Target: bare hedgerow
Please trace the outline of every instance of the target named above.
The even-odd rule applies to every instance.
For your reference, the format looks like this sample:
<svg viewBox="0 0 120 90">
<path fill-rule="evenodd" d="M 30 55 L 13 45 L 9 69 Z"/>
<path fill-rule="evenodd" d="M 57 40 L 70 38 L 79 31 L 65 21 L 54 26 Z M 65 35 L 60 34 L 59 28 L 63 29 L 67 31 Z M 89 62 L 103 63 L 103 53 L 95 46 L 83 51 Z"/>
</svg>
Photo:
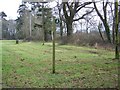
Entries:
<svg viewBox="0 0 120 90">
<path fill-rule="evenodd" d="M 92 46 L 96 44 L 97 43 L 103 43 L 103 41 L 100 36 L 98 32 L 93 32 L 89 33 L 88 34 L 86 33 L 75 33 L 73 36 L 73 40 L 71 40 L 75 42 L 73 43 L 76 45 L 85 45 L 86 46 L 87 45 Z"/>
<path fill-rule="evenodd" d="M 99 37 L 99 33 L 88 33 L 90 34 L 84 33 L 74 33 L 71 37 L 63 36 L 62 40 L 60 40 L 60 44 L 66 44 L 70 43 L 68 44 L 81 45 L 88 45 L 92 46 L 96 43 L 102 43 L 103 42 L 100 36 Z"/>
</svg>

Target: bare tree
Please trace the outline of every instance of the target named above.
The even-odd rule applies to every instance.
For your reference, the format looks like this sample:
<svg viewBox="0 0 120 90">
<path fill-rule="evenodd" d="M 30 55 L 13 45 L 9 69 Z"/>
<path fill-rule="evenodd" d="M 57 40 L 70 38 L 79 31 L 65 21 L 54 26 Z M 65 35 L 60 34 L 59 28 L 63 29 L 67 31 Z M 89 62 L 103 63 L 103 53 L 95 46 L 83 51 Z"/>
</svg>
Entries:
<svg viewBox="0 0 120 90">
<path fill-rule="evenodd" d="M 61 14 L 62 8 L 62 3 L 61 5 L 59 0 L 58 0 L 57 4 L 59 15 L 60 21 L 59 25 L 60 23 L 60 32 L 61 40 L 62 40 L 63 35 L 63 31 L 62 18 L 62 12 Z"/>
<path fill-rule="evenodd" d="M 101 31 L 102 23 L 99 23 L 98 28 L 100 35 L 103 41 L 105 41 Z"/>
<path fill-rule="evenodd" d="M 102 4 L 103 6 L 103 15 L 101 14 L 96 5 L 96 4 L 95 0 L 93 0 L 94 7 L 96 11 L 102 22 L 104 26 L 106 33 L 107 38 L 110 43 L 111 43 L 111 39 L 110 30 L 107 19 L 107 7 L 109 2 L 107 0 L 106 2 L 103 0 Z"/>
<path fill-rule="evenodd" d="M 63 6 L 63 11 L 64 15 L 63 19 L 66 24 L 67 30 L 67 35 L 68 37 L 72 35 L 73 31 L 73 29 L 72 25 L 74 21 L 77 21 L 81 19 L 84 19 L 84 17 L 92 12 L 93 12 L 94 9 L 93 8 L 88 12 L 86 12 L 81 16 L 77 18 L 76 19 L 76 14 L 81 10 L 86 7 L 86 6 L 91 4 L 93 2 L 78 2 L 78 0 L 75 0 L 75 2 L 62 2 Z"/>
<path fill-rule="evenodd" d="M 115 27 L 114 29 L 115 23 L 115 18 L 114 14 L 113 3 L 111 1 L 109 4 L 111 13 L 112 21 L 112 41 L 113 45 L 115 42 Z"/>
</svg>

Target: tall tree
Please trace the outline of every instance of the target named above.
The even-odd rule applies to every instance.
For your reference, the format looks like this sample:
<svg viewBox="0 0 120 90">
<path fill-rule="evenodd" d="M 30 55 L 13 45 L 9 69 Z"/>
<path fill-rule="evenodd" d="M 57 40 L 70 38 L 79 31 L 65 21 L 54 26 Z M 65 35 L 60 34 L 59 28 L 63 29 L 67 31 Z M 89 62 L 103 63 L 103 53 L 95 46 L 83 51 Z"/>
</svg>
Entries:
<svg viewBox="0 0 120 90">
<path fill-rule="evenodd" d="M 101 37 L 103 41 L 105 41 L 101 31 L 102 23 L 99 22 L 98 29 Z"/>
<path fill-rule="evenodd" d="M 119 24 L 118 15 L 119 14 L 118 11 L 118 0 L 115 0 L 115 58 L 118 59 L 119 59 L 119 32 L 118 28 Z"/>
<path fill-rule="evenodd" d="M 4 12 L 0 12 L 0 16 L 1 20 L 2 24 L 1 22 L 2 28 L 1 26 L 2 32 L 2 36 L 1 40 L 2 38 L 5 39 L 9 39 L 10 37 L 10 32 L 8 30 L 8 21 L 4 18 L 7 17 L 6 13 Z"/>
<path fill-rule="evenodd" d="M 63 34 L 63 30 L 62 17 L 62 12 L 61 14 L 62 8 L 62 3 L 61 5 L 59 0 L 58 0 L 57 5 L 59 13 L 60 23 L 59 22 L 60 28 L 60 33 L 61 39 L 62 41 Z"/>
<path fill-rule="evenodd" d="M 52 29 L 51 25 L 52 21 L 51 22 L 52 14 L 51 9 L 52 11 L 52 9 L 48 7 L 45 7 L 45 3 L 47 2 L 42 3 L 44 2 L 40 3 L 37 3 L 40 5 L 35 5 L 33 6 L 37 9 L 37 8 L 39 9 L 35 11 L 37 11 L 36 14 L 36 15 L 39 19 L 40 17 L 42 22 L 41 23 L 42 26 L 41 27 L 43 34 L 43 43 L 44 45 L 44 41 L 48 41 L 48 37 L 51 33 L 51 29 Z M 40 25 L 39 23 L 39 26 L 36 22 L 35 25 L 39 27 Z"/>
<path fill-rule="evenodd" d="M 21 18 L 19 17 L 15 20 L 16 22 L 16 39 L 24 39 L 23 32 L 21 29 L 22 29 L 23 22 Z"/>
<path fill-rule="evenodd" d="M 110 9 L 111 13 L 110 11 L 111 15 L 110 17 L 112 17 L 112 42 L 114 45 L 115 41 L 115 27 L 114 29 L 115 23 L 115 18 L 114 14 L 113 3 L 111 1 L 109 4 L 111 11 Z"/>
<path fill-rule="evenodd" d="M 2 18 L 2 38 L 5 39 L 10 39 L 10 32 L 8 30 L 8 21 L 4 18 Z"/>
<path fill-rule="evenodd" d="M 84 13 L 81 17 L 77 18 L 75 18 L 75 17 L 77 13 L 88 5 L 89 5 L 93 2 L 86 2 L 82 3 L 84 2 L 80 2 L 77 0 L 74 1 L 76 2 L 62 2 L 63 6 L 63 7 L 64 18 L 63 19 L 66 24 L 67 30 L 67 36 L 71 36 L 73 32 L 73 28 L 72 25 L 74 21 L 77 21 L 81 19 L 84 19 L 85 16 L 91 13 L 94 9 L 92 8 L 93 9 L 88 12 Z"/>
<path fill-rule="evenodd" d="M 6 13 L 2 11 L 1 13 L 0 11 L 0 17 L 2 18 L 7 17 Z"/>
<path fill-rule="evenodd" d="M 26 3 L 23 3 L 23 4 L 19 6 L 18 12 L 20 16 L 19 19 L 20 23 L 22 23 L 20 28 L 22 29 L 20 29 L 23 33 L 24 39 L 26 40 L 30 40 L 31 34 L 31 30 L 30 32 L 31 26 L 30 25 L 30 21 L 31 17 L 30 19 L 31 16 L 30 11 L 26 5 Z"/>
<path fill-rule="evenodd" d="M 110 43 L 111 43 L 111 39 L 110 30 L 107 19 L 107 7 L 109 2 L 107 0 L 106 2 L 103 0 L 103 4 L 102 2 L 103 6 L 103 15 L 101 14 L 96 5 L 96 4 L 95 0 L 93 0 L 94 7 L 98 15 L 103 23 L 106 33 L 107 38 Z"/>
<path fill-rule="evenodd" d="M 120 43 L 120 4 L 119 6 L 119 45 Z"/>
</svg>

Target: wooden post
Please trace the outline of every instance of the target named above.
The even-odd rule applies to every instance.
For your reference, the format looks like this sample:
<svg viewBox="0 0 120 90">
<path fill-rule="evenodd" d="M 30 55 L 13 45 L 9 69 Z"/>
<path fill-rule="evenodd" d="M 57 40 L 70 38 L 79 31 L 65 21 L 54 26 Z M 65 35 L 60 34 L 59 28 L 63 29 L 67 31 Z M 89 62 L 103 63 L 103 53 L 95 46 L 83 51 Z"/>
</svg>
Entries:
<svg viewBox="0 0 120 90">
<path fill-rule="evenodd" d="M 52 36 L 54 37 L 52 38 L 53 44 L 53 70 L 52 72 L 54 75 L 55 71 L 55 35 L 56 31 L 55 24 L 55 19 L 53 17 L 53 29 L 52 27 L 53 31 Z"/>
</svg>

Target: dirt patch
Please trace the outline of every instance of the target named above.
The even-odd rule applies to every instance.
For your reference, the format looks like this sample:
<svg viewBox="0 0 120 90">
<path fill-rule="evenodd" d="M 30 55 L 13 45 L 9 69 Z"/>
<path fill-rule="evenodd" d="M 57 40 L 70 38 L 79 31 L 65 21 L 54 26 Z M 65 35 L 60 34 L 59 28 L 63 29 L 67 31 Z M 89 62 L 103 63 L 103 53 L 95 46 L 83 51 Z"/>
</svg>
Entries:
<svg viewBox="0 0 120 90">
<path fill-rule="evenodd" d="M 89 53 L 94 54 L 100 54 L 98 52 L 94 51 L 88 51 Z"/>
</svg>

